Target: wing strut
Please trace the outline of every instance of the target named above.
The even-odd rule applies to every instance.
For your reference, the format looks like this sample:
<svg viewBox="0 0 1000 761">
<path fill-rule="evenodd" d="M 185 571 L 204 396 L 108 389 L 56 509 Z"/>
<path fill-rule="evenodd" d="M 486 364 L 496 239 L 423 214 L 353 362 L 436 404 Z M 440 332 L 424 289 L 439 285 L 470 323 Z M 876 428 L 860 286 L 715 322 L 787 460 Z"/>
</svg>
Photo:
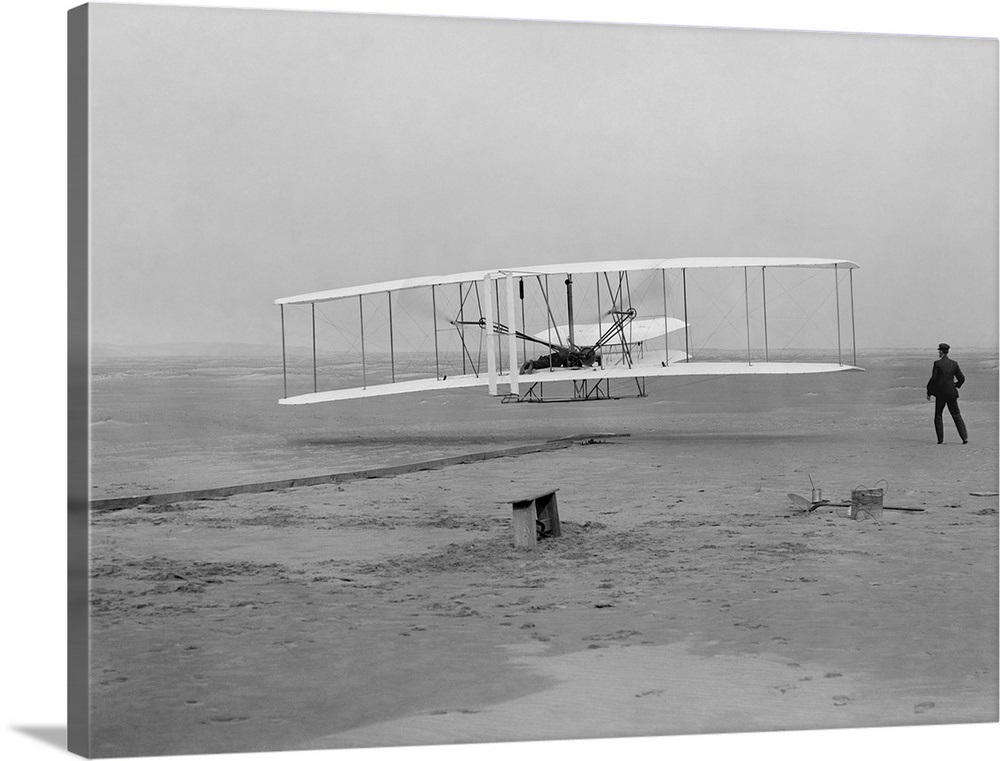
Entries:
<svg viewBox="0 0 1000 761">
<path fill-rule="evenodd" d="M 669 366 L 669 337 L 667 299 L 667 294 L 665 273 L 665 269 L 661 269 L 661 275 L 663 295 L 664 313 L 664 329 L 665 355 L 664 366 Z"/>
<path fill-rule="evenodd" d="M 478 287 L 475 283 L 470 283 L 468 291 L 463 294 L 461 282 L 459 284 L 459 316 L 457 320 L 449 321 L 455 326 L 458 333 L 462 347 L 462 369 L 463 375 L 467 373 L 467 367 L 466 358 L 472 366 L 473 373 L 478 376 L 479 371 L 476 361 L 472 358 L 471 353 L 466 344 L 464 326 L 470 324 L 479 324 L 473 322 L 464 320 L 464 304 L 469 295 L 471 295 L 473 287 L 476 287 L 477 300 L 478 302 Z"/>
<path fill-rule="evenodd" d="M 364 330 L 363 305 L 363 296 L 359 294 L 359 310 L 360 332 L 362 364 L 363 380 L 363 388 L 367 388 L 366 373 L 366 358 L 365 353 Z"/>
<path fill-rule="evenodd" d="M 853 279 L 853 269 L 848 269 L 850 286 L 851 308 L 852 334 L 853 365 L 857 367 L 856 340 L 854 302 Z"/>
<path fill-rule="evenodd" d="M 285 330 L 284 309 L 284 304 L 280 304 L 282 342 L 282 354 L 283 376 L 284 392 L 283 397 L 288 398 L 287 385 L 287 375 L 286 352 Z"/>
<path fill-rule="evenodd" d="M 690 351 L 689 328 L 687 294 L 686 279 L 686 268 L 682 268 L 683 299 L 684 309 L 685 335 L 685 353 L 687 356 L 684 362 L 690 362 Z"/>
<path fill-rule="evenodd" d="M 462 356 L 463 375 L 467 374 L 466 361 L 466 355 L 467 351 L 465 344 L 464 329 L 459 325 L 464 323 L 464 304 L 465 298 L 462 292 L 462 284 L 458 283 L 459 293 L 459 319 L 461 323 L 456 325 L 456 329 L 458 330 L 463 349 Z"/>
<path fill-rule="evenodd" d="M 522 355 L 526 358 L 527 352 L 523 336 L 526 331 L 525 306 L 524 289 L 524 282 L 523 277 L 519 277 L 519 298 L 521 306 L 521 311 L 522 323 L 521 327 L 522 339 Z"/>
<path fill-rule="evenodd" d="M 750 317 L 749 302 L 748 279 L 748 268 L 744 266 L 744 292 L 745 302 L 746 320 L 747 348 L 748 352 L 747 356 L 748 360 L 748 364 L 752 364 L 751 350 L 750 333 Z"/>
<path fill-rule="evenodd" d="M 316 337 L 316 326 L 315 303 L 314 301 L 311 305 L 312 335 L 312 350 L 314 386 L 314 393 L 318 391 L 317 368 Z"/>
<path fill-rule="evenodd" d="M 516 354 L 517 330 L 508 330 L 509 392 L 512 394 L 518 394 L 518 364 Z M 515 308 L 513 274 L 509 271 L 506 276 L 507 300 L 507 309 L 508 317 L 512 325 L 514 324 L 514 306 Z"/>
<path fill-rule="evenodd" d="M 392 306 L 391 291 L 387 291 L 388 305 L 389 330 L 390 348 L 390 355 L 391 377 L 393 384 L 395 381 L 394 354 L 393 331 Z"/>
<path fill-rule="evenodd" d="M 601 307 L 601 286 L 599 274 L 595 274 L 596 295 L 596 299 L 598 319 L 598 330 L 599 334 L 603 333 L 603 313 Z"/>
<path fill-rule="evenodd" d="M 499 322 L 501 312 L 500 308 L 499 279 L 494 281 L 495 302 L 497 318 L 497 322 Z M 503 348 L 502 343 L 498 340 L 497 344 L 498 358 L 498 373 L 502 373 L 503 363 Z M 487 298 L 489 298 L 489 293 L 487 288 Z"/>
<path fill-rule="evenodd" d="M 838 364 L 843 364 L 842 359 L 841 330 L 840 304 L 839 291 L 839 277 L 838 266 L 835 262 L 834 266 L 835 280 L 836 308 L 837 318 L 838 352 Z"/>
<path fill-rule="evenodd" d="M 488 391 L 491 396 L 497 396 L 497 372 L 494 339 L 495 334 L 492 313 L 492 302 L 489 291 L 490 274 L 485 274 L 484 279 L 485 298 L 481 301 L 482 312 L 485 321 L 486 339 L 487 365 Z"/>
<path fill-rule="evenodd" d="M 431 285 L 431 290 L 434 333 L 435 355 L 436 376 L 439 380 L 441 377 L 439 362 L 438 333 L 437 320 L 436 298 L 435 285 Z"/>
<path fill-rule="evenodd" d="M 574 326 L 573 291 L 573 284 L 572 275 L 568 273 L 565 282 L 567 290 L 567 303 L 568 325 L 568 339 L 570 347 L 575 347 Z"/>
<path fill-rule="evenodd" d="M 768 339 L 767 322 L 766 299 L 766 288 L 765 273 L 766 267 L 761 266 L 762 284 L 762 293 L 763 315 L 764 336 L 765 350 L 765 362 L 769 361 Z"/>
</svg>

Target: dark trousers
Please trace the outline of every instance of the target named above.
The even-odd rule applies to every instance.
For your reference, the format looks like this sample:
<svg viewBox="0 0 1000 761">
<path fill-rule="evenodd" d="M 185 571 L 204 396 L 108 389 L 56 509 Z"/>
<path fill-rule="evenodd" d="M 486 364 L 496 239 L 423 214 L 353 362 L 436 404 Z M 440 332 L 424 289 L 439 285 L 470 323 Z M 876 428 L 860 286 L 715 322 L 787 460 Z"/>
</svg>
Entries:
<svg viewBox="0 0 1000 761">
<path fill-rule="evenodd" d="M 964 443 L 968 438 L 967 430 L 964 421 L 960 412 L 957 398 L 944 398 L 941 396 L 935 396 L 935 405 L 934 424 L 938 442 L 943 444 L 944 438 L 943 411 L 946 404 L 954 421 L 960 436 Z"/>
</svg>

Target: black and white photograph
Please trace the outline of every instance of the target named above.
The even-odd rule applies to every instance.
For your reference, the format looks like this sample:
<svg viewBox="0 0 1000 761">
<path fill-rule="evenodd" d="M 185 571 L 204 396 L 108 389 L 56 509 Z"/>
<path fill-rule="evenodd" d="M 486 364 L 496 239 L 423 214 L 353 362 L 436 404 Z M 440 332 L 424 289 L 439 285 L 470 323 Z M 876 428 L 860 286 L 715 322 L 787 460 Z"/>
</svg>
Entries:
<svg viewBox="0 0 1000 761">
<path fill-rule="evenodd" d="M 997 26 L 984 16 L 848 18 L 694 13 L 692 8 L 479 4 L 51 4 L 43 18 L 60 64 L 50 78 L 61 104 L 37 130 L 61 144 L 50 174 L 61 182 L 47 212 L 16 221 L 14 259 L 28 262 L 9 318 L 14 498 L 6 587 L 12 597 L 8 743 L 14 756 L 304 758 L 374 752 L 378 758 L 632 753 L 826 758 L 904 753 L 913 759 L 997 743 L 1000 306 Z"/>
</svg>

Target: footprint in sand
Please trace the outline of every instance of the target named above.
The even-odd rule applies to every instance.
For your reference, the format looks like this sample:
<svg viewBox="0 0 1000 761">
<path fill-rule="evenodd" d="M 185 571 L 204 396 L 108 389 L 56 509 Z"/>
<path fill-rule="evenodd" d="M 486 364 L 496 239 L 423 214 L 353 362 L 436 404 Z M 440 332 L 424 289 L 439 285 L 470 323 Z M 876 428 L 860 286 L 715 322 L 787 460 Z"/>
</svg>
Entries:
<svg viewBox="0 0 1000 761">
<path fill-rule="evenodd" d="M 842 695 L 838 695 L 833 697 L 833 704 L 838 707 L 844 706 L 852 701 L 850 697 Z"/>
<path fill-rule="evenodd" d="M 641 632 L 634 630 L 618 630 L 612 633 L 602 634 L 594 634 L 583 637 L 583 640 L 600 641 L 614 640 L 614 641 L 627 639 L 634 636 L 640 636 Z"/>
<path fill-rule="evenodd" d="M 927 701 L 914 705 L 914 713 L 920 714 L 925 712 L 931 709 L 935 706 L 935 703 L 931 701 Z"/>
<path fill-rule="evenodd" d="M 639 693 L 635 694 L 635 697 L 640 698 L 652 696 L 657 696 L 663 694 L 665 690 L 659 689 L 654 689 Z"/>
</svg>

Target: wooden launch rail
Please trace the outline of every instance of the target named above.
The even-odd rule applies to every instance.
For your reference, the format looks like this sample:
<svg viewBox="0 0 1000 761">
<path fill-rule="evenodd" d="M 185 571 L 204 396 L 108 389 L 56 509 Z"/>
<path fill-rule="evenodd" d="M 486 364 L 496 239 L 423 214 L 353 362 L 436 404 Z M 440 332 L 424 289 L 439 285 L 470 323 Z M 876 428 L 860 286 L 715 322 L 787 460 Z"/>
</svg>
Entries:
<svg viewBox="0 0 1000 761">
<path fill-rule="evenodd" d="M 152 505 L 162 505 L 185 501 L 222 498 L 245 493 L 258 493 L 300 487 L 344 482 L 369 478 L 381 478 L 504 457 L 509 457 L 568 448 L 575 442 L 616 437 L 627 437 L 629 434 L 589 434 L 566 437 L 539 443 L 453 456 L 392 466 L 272 481 L 185 491 L 90 500 L 90 512 L 103 512 Z"/>
</svg>

